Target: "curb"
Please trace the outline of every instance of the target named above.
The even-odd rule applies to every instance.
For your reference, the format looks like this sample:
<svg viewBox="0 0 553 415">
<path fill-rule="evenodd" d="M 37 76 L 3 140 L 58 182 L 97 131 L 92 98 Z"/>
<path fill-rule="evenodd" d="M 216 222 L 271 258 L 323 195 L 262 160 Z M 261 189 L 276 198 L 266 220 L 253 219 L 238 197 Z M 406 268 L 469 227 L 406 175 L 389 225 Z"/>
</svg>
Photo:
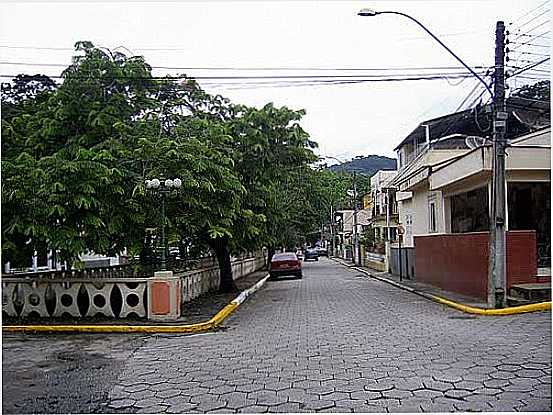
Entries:
<svg viewBox="0 0 553 415">
<path fill-rule="evenodd" d="M 140 326 L 136 325 L 132 326 L 120 325 L 24 325 L 2 326 L 3 332 L 44 333 L 68 333 L 72 332 L 89 333 L 197 333 L 207 331 L 216 328 L 227 318 L 251 295 L 262 287 L 270 276 L 268 275 L 252 286 L 252 287 L 243 291 L 234 299 L 209 320 L 204 322 L 187 325 L 144 325 Z"/>
<path fill-rule="evenodd" d="M 440 304 L 445 305 L 463 312 L 471 314 L 494 316 L 512 315 L 525 313 L 551 310 L 551 301 L 525 305 L 521 306 L 509 307 L 501 309 L 488 309 L 471 306 L 453 301 L 449 299 L 425 293 L 417 290 L 405 285 L 396 282 L 387 278 L 374 275 L 368 271 L 355 266 L 344 263 L 338 259 L 332 259 L 344 266 L 354 269 L 367 275 L 370 277 L 397 287 L 404 290 L 415 294 Z"/>
</svg>

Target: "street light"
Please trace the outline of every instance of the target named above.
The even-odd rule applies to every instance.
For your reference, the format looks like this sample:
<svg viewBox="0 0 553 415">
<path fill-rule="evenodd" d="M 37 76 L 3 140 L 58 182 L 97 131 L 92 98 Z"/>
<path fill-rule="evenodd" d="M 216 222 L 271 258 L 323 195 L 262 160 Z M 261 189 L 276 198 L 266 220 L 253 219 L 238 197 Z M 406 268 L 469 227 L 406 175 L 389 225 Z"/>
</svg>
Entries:
<svg viewBox="0 0 553 415">
<path fill-rule="evenodd" d="M 407 18 L 414 22 L 419 26 L 425 31 L 446 50 L 459 62 L 473 75 L 481 82 L 492 97 L 494 96 L 493 92 L 484 80 L 471 68 L 459 57 L 451 50 L 438 38 L 428 29 L 421 23 L 416 19 L 409 15 L 401 12 L 391 11 L 377 11 L 366 8 L 362 8 L 358 13 L 359 16 L 366 17 L 372 17 L 383 14 L 390 14 L 399 15 Z"/>
<path fill-rule="evenodd" d="M 488 279 L 488 304 L 497 308 L 503 308 L 506 301 L 506 262 L 505 258 L 506 242 L 505 219 L 505 191 L 506 186 L 505 163 L 505 153 L 506 143 L 505 137 L 507 122 L 507 115 L 505 105 L 505 80 L 504 65 L 505 29 L 503 21 L 498 21 L 496 27 L 496 47 L 495 54 L 494 93 L 482 78 L 428 29 L 416 19 L 407 14 L 394 11 L 377 11 L 365 8 L 358 12 L 358 16 L 371 17 L 382 14 L 392 14 L 405 17 L 414 22 L 426 32 L 471 73 L 474 77 L 480 81 L 493 100 L 494 116 L 493 142 L 492 185 L 493 196 L 492 205 L 492 217 L 490 223 L 490 247 Z"/>
<path fill-rule="evenodd" d="M 166 271 L 166 260 L 167 242 L 165 236 L 165 224 L 166 220 L 165 215 L 165 203 L 166 195 L 181 188 L 182 182 L 180 178 L 169 179 L 157 178 L 149 180 L 145 180 L 145 185 L 146 189 L 154 192 L 158 192 L 161 196 L 161 202 L 162 200 L 161 208 L 162 224 L 161 228 L 162 232 L 161 237 L 162 252 L 161 261 L 161 270 Z"/>
</svg>

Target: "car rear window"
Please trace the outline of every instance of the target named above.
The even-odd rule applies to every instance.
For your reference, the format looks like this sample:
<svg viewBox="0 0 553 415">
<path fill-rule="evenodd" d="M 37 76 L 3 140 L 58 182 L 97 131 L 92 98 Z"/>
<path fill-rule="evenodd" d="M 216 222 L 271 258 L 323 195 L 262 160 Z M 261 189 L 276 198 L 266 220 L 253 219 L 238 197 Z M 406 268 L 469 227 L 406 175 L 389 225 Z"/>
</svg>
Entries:
<svg viewBox="0 0 553 415">
<path fill-rule="evenodd" d="M 280 254 L 276 254 L 272 257 L 272 261 L 281 260 L 296 260 L 297 258 L 295 254 L 293 253 L 282 253 Z"/>
</svg>

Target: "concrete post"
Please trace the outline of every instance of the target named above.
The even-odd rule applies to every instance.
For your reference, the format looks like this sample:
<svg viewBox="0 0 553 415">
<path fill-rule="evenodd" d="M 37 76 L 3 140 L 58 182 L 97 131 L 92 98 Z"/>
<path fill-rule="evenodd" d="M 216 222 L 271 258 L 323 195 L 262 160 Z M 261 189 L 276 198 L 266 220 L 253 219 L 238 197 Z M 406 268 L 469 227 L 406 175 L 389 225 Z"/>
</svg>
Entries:
<svg viewBox="0 0 553 415">
<path fill-rule="evenodd" d="M 147 315 L 149 320 L 158 321 L 173 321 L 179 319 L 181 312 L 181 282 L 180 277 L 174 276 L 172 271 L 159 271 L 154 273 L 154 276 L 148 279 L 147 287 L 148 305 Z"/>
<path fill-rule="evenodd" d="M 32 270 L 33 272 L 37 272 L 38 268 L 38 256 L 37 251 L 35 251 L 33 252 L 32 261 Z"/>
</svg>

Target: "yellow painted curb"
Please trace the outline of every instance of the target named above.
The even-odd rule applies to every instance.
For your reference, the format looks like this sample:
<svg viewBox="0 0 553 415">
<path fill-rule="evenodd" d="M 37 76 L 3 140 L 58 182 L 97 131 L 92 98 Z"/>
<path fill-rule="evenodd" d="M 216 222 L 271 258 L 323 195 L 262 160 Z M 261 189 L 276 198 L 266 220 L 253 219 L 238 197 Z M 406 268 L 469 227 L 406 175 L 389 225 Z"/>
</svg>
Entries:
<svg viewBox="0 0 553 415">
<path fill-rule="evenodd" d="M 25 333 L 68 333 L 72 332 L 91 333 L 194 333 L 203 332 L 214 328 L 219 325 L 238 308 L 240 304 L 244 302 L 248 296 L 259 289 L 265 283 L 269 276 L 267 276 L 248 289 L 242 292 L 238 297 L 233 300 L 208 321 L 200 323 L 187 325 L 14 325 L 2 326 L 2 331 L 12 333 L 16 332 Z"/>
<path fill-rule="evenodd" d="M 2 326 L 3 332 L 17 332 L 30 333 L 49 332 L 66 333 L 70 332 L 93 333 L 193 333 L 202 332 L 216 327 L 219 325 L 239 307 L 237 303 L 231 302 L 217 313 L 216 315 L 206 322 L 188 325 L 124 325 L 26 325 Z"/>
<path fill-rule="evenodd" d="M 437 302 L 446 305 L 464 312 L 472 314 L 496 316 L 501 315 L 510 315 L 541 311 L 547 311 L 551 310 L 551 301 L 525 305 L 521 306 L 509 307 L 501 309 L 487 309 L 470 306 L 454 302 L 450 300 L 437 296 L 431 295 L 432 299 Z"/>
<path fill-rule="evenodd" d="M 497 316 L 512 315 L 525 313 L 551 310 L 551 301 L 525 305 L 521 306 L 509 307 L 501 309 L 487 309 L 470 306 L 452 301 L 448 299 L 418 291 L 412 288 L 388 279 L 375 276 L 369 272 L 358 267 L 353 267 L 357 270 L 364 273 L 372 278 L 385 282 L 439 303 L 470 314 Z M 347 266 L 349 265 L 339 260 L 331 258 L 342 265 Z"/>
</svg>

